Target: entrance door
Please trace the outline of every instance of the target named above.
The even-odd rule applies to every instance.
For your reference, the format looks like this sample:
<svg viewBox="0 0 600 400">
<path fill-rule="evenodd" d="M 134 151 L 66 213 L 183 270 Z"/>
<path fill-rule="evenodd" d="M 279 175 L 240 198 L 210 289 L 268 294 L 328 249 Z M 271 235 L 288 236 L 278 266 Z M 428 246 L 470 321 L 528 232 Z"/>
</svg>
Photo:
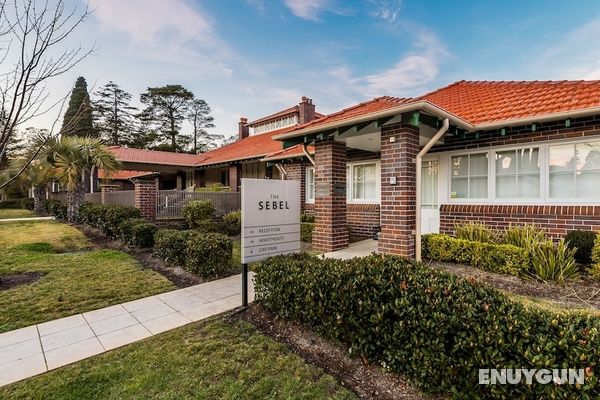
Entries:
<svg viewBox="0 0 600 400">
<path fill-rule="evenodd" d="M 439 159 L 422 160 L 422 168 L 421 172 L 422 176 L 422 182 L 421 192 L 422 196 L 421 219 L 421 228 L 422 234 L 431 233 L 439 233 L 440 217 L 438 199 L 438 183 L 439 163 Z"/>
</svg>

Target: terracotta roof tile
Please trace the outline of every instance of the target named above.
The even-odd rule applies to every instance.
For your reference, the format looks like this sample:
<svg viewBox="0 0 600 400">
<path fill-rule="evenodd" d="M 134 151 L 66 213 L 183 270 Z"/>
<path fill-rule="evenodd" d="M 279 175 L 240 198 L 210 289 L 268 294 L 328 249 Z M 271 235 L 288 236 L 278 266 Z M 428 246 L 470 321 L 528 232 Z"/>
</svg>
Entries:
<svg viewBox="0 0 600 400">
<path fill-rule="evenodd" d="M 194 166 L 198 161 L 202 159 L 202 155 L 197 155 L 185 153 L 179 153 L 132 148 L 112 146 L 109 149 L 116 157 L 120 162 L 140 163 L 166 165 L 190 166 Z"/>
<path fill-rule="evenodd" d="M 297 145 L 272 153 L 268 155 L 263 158 L 264 161 L 271 161 L 292 158 L 304 156 L 304 152 L 301 145 Z M 314 154 L 314 146 L 308 146 L 307 149 L 309 153 Z"/>
<path fill-rule="evenodd" d="M 121 170 L 113 172 L 108 178 L 103 169 L 98 169 L 98 179 L 124 180 L 131 179 L 131 178 L 154 174 L 156 172 L 144 171 Z"/>
</svg>

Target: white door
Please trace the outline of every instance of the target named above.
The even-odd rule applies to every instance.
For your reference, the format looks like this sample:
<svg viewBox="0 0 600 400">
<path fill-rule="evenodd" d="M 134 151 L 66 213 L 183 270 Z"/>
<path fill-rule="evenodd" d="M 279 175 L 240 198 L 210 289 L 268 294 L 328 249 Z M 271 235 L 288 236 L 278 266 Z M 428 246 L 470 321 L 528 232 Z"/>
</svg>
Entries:
<svg viewBox="0 0 600 400">
<path fill-rule="evenodd" d="M 421 226 L 422 234 L 431 233 L 439 233 L 440 217 L 438 199 L 438 183 L 439 163 L 439 159 L 428 159 L 422 161 L 422 168 L 421 172 L 422 176 L 422 182 L 421 192 L 422 196 L 421 219 Z"/>
</svg>

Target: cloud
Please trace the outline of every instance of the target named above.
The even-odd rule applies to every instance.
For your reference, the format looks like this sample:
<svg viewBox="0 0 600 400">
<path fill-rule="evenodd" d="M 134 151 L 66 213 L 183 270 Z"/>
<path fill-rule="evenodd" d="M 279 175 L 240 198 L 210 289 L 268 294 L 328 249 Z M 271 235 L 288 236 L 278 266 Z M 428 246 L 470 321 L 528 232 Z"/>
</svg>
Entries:
<svg viewBox="0 0 600 400">
<path fill-rule="evenodd" d="M 400 14 L 401 9 L 403 1 L 401 0 L 368 0 L 373 5 L 373 9 L 369 13 L 370 16 L 381 19 L 389 23 L 394 23 L 397 19 Z"/>
<path fill-rule="evenodd" d="M 309 20 L 318 20 L 320 13 L 326 9 L 331 5 L 329 0 L 284 0 L 285 5 L 291 10 L 293 14 L 301 18 Z"/>
</svg>

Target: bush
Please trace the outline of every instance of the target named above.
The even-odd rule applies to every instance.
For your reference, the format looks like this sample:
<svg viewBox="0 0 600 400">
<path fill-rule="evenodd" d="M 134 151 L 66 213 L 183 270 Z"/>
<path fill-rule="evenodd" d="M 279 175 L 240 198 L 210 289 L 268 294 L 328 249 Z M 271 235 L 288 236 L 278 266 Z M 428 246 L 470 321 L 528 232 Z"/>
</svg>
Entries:
<svg viewBox="0 0 600 400">
<path fill-rule="evenodd" d="M 516 227 L 512 226 L 507 229 L 503 236 L 503 243 L 509 244 L 526 249 L 529 249 L 540 244 L 547 242 L 548 239 L 544 231 L 540 228 L 534 225 L 523 225 L 525 226 Z"/>
<path fill-rule="evenodd" d="M 453 262 L 467 264 L 488 271 L 513 275 L 523 275 L 529 268 L 529 254 L 527 250 L 512 245 L 502 244 L 484 243 L 455 238 L 447 235 L 439 234 L 428 234 L 423 236 L 422 241 L 422 249 L 423 257 L 437 261 Z"/>
<path fill-rule="evenodd" d="M 155 233 L 154 240 L 154 247 L 153 254 L 158 257 L 173 265 L 183 266 L 185 264 L 186 256 L 186 245 L 188 240 L 194 235 L 198 235 L 198 233 L 194 231 L 185 231 L 174 229 L 160 229 Z"/>
<path fill-rule="evenodd" d="M 129 219 L 136 218 L 141 218 L 140 210 L 134 207 L 112 204 L 84 203 L 79 210 L 79 218 L 80 222 L 99 229 L 107 236 L 115 238 L 119 237 L 120 233 L 120 227 L 123 222 Z"/>
<path fill-rule="evenodd" d="M 196 193 L 197 192 L 231 192 L 231 188 L 227 186 L 225 186 L 220 183 L 215 183 L 205 187 L 201 187 L 195 188 Z"/>
<path fill-rule="evenodd" d="M 580 230 L 574 230 L 568 232 L 565 238 L 565 241 L 568 247 L 572 249 L 575 248 L 575 260 L 580 264 L 588 265 L 591 264 L 592 258 L 592 251 L 596 237 L 596 232 Z"/>
<path fill-rule="evenodd" d="M 183 207 L 182 212 L 184 218 L 188 224 L 190 228 L 195 228 L 200 227 L 208 221 L 214 217 L 215 209 L 211 202 L 207 200 L 195 200 L 189 202 Z"/>
<path fill-rule="evenodd" d="M 301 222 L 301 241 L 309 243 L 312 243 L 312 239 L 314 227 L 315 223 L 305 222 Z"/>
<path fill-rule="evenodd" d="M 592 252 L 592 264 L 588 272 L 591 277 L 595 279 L 600 279 L 600 235 L 597 235 L 594 242 L 594 246 Z"/>
<path fill-rule="evenodd" d="M 65 220 L 67 216 L 67 205 L 57 200 L 44 200 L 42 203 L 42 210 L 43 212 L 52 216 L 56 218 L 56 219 Z"/>
<path fill-rule="evenodd" d="M 315 223 L 315 219 L 314 215 L 309 214 L 305 213 L 302 213 L 301 216 L 301 222 L 314 223 Z"/>
<path fill-rule="evenodd" d="M 157 230 L 157 226 L 141 218 L 131 218 L 124 221 L 119 225 L 118 234 L 120 239 L 126 243 L 139 247 L 152 247 L 154 243 L 154 236 Z"/>
<path fill-rule="evenodd" d="M 347 344 L 350 352 L 368 362 L 376 363 L 395 373 L 401 373 L 425 391 L 445 394 L 454 398 L 556 399 L 561 398 L 594 399 L 600 397 L 600 384 L 593 368 L 600 363 L 600 322 L 596 315 L 571 312 L 561 312 L 536 306 L 527 307 L 492 288 L 394 256 L 375 255 L 346 261 L 313 257 L 305 255 L 271 257 L 256 267 L 255 288 L 257 302 L 281 317 L 304 323 L 329 338 Z M 550 384 L 478 385 L 479 368 L 565 368 L 588 369 L 584 386 Z"/>
<path fill-rule="evenodd" d="M 232 257 L 233 241 L 225 235 L 218 233 L 204 233 L 192 236 L 186 241 L 185 264 L 185 269 L 204 278 L 211 278 L 220 276 L 232 268 L 231 261 Z"/>
<path fill-rule="evenodd" d="M 542 280 L 550 280 L 562 283 L 568 280 L 577 279 L 579 272 L 574 257 L 576 249 L 569 249 L 563 239 L 556 245 L 550 240 L 542 244 L 537 245 L 531 248 L 531 254 L 532 272 L 535 277 Z"/>
<path fill-rule="evenodd" d="M 241 232 L 241 210 L 236 210 L 238 211 L 233 211 L 223 216 L 222 221 L 222 226 L 221 231 L 225 234 L 232 236 L 239 235 Z"/>
<path fill-rule="evenodd" d="M 6 200 L 0 201 L 0 209 L 15 209 L 24 208 L 26 207 L 22 207 L 22 201 L 27 200 L 29 199 L 8 199 L 10 200 Z"/>
<path fill-rule="evenodd" d="M 464 224 L 455 224 L 455 238 L 485 243 L 490 243 L 495 242 L 495 233 L 489 228 L 485 224 L 478 222 L 471 222 Z"/>
<path fill-rule="evenodd" d="M 26 209 L 29 210 L 33 210 L 34 208 L 34 199 L 32 198 L 27 198 L 19 201 L 20 208 Z"/>
</svg>

